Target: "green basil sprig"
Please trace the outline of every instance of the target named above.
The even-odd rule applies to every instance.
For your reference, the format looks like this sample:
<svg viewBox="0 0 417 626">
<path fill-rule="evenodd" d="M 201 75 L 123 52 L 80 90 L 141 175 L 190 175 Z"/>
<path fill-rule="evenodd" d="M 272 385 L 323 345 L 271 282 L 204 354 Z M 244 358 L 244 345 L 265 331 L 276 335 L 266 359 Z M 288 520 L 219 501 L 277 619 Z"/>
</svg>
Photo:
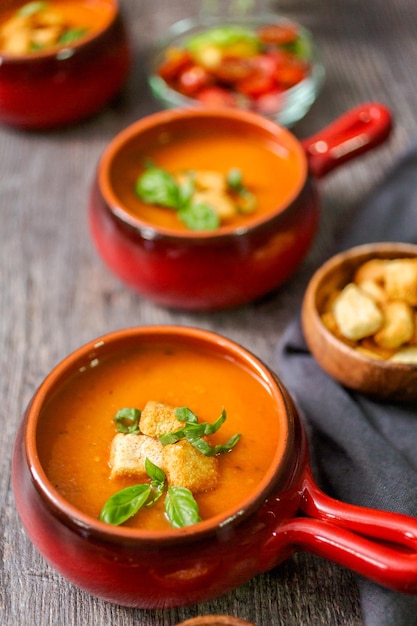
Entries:
<svg viewBox="0 0 417 626">
<path fill-rule="evenodd" d="M 180 407 L 175 410 L 176 416 L 179 421 L 185 422 L 185 426 L 179 430 L 165 433 L 159 437 L 160 442 L 164 445 L 172 444 L 184 438 L 197 449 L 206 456 L 212 456 L 229 452 L 238 442 L 240 438 L 241 434 L 235 434 L 224 444 L 220 444 L 212 446 L 202 437 L 216 433 L 226 420 L 226 412 L 224 408 L 215 422 L 211 423 L 205 422 L 199 423 L 198 418 L 191 410 L 186 407 Z"/>
<path fill-rule="evenodd" d="M 180 183 L 165 169 L 148 164 L 144 172 L 136 181 L 135 192 L 143 202 L 169 208 L 177 211 L 178 217 L 190 230 L 215 230 L 219 225 L 219 217 L 213 208 L 206 204 L 193 202 L 194 185 L 192 172 Z"/>
<path fill-rule="evenodd" d="M 195 524 L 201 521 L 197 504 L 190 490 L 184 487 L 170 486 L 168 488 L 165 500 L 165 512 L 171 524 L 174 528 L 180 528 Z"/>
<path fill-rule="evenodd" d="M 82 37 L 88 32 L 88 28 L 70 28 L 63 32 L 58 41 L 58 45 L 67 45 L 72 43 L 78 39 Z"/>
<path fill-rule="evenodd" d="M 142 412 L 135 408 L 123 408 L 118 411 L 113 419 L 116 423 L 118 432 L 126 434 L 139 434 L 140 431 L 139 426 L 139 420 Z"/>
<path fill-rule="evenodd" d="M 104 505 L 100 514 L 100 520 L 112 525 L 120 525 L 133 516 L 144 506 L 149 507 L 159 500 L 166 489 L 166 476 L 164 471 L 146 457 L 145 462 L 145 470 L 151 480 L 150 484 L 139 484 L 122 489 L 111 496 Z M 167 489 L 165 501 L 165 512 L 169 522 L 175 528 L 179 528 L 197 523 L 202 520 L 199 515 L 198 504 L 188 488 L 171 486 Z"/>
<path fill-rule="evenodd" d="M 34 1 L 28 3 L 24 5 L 18 10 L 17 15 L 24 17 L 33 15 L 47 8 L 50 2 L 40 0 L 38 1 L 34 0 Z"/>
</svg>

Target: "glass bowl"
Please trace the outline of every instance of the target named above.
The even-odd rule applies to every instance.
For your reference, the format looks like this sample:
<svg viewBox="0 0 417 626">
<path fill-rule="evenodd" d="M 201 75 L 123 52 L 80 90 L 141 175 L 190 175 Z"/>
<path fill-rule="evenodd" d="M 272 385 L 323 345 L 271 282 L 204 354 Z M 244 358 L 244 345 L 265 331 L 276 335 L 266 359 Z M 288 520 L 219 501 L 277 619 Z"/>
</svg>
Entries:
<svg viewBox="0 0 417 626">
<path fill-rule="evenodd" d="M 316 99 L 324 80 L 325 72 L 312 36 L 308 30 L 292 20 L 272 14 L 265 14 L 261 17 L 240 15 L 219 17 L 202 16 L 177 22 L 172 26 L 165 37 L 159 41 L 151 56 L 149 72 L 149 85 L 154 96 L 165 108 L 216 105 L 230 106 L 253 111 L 269 118 L 288 128 L 305 116 Z M 259 43 L 258 36 L 259 29 L 267 30 L 267 40 L 261 43 L 261 50 L 256 59 L 249 56 L 248 50 L 236 49 L 233 45 L 241 32 L 250 41 Z M 195 51 L 196 42 L 201 41 L 202 37 L 209 39 L 210 50 L 197 58 Z M 218 61 L 215 49 L 222 49 L 222 64 L 227 59 L 226 64 L 213 67 Z M 234 39 L 228 52 L 224 50 L 225 41 L 230 42 L 230 38 Z M 187 58 L 189 45 L 193 48 L 191 61 Z M 295 31 L 296 39 L 291 42 L 291 35 Z M 274 33 L 279 35 L 274 41 Z M 274 64 L 279 63 L 278 70 Z M 230 79 L 232 73 L 233 85 Z"/>
</svg>

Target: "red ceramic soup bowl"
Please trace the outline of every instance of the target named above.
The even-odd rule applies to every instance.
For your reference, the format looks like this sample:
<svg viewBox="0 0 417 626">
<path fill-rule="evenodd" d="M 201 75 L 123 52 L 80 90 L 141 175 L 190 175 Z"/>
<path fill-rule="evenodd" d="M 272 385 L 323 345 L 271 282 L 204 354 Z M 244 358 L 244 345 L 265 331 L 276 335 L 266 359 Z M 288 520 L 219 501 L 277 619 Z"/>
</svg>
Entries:
<svg viewBox="0 0 417 626">
<path fill-rule="evenodd" d="M 291 398 L 277 376 L 250 352 L 225 337 L 201 329 L 173 326 L 150 326 L 120 330 L 84 345 L 62 361 L 47 377 L 37 390 L 26 411 L 16 438 L 12 468 L 13 486 L 18 512 L 29 537 L 46 560 L 67 579 L 89 593 L 122 605 L 144 608 L 160 608 L 201 602 L 228 592 L 261 572 L 271 569 L 297 550 L 310 552 L 333 561 L 390 588 L 411 594 L 417 593 L 417 520 L 398 514 L 373 510 L 342 503 L 327 496 L 314 484 L 309 465 L 306 436 Z M 112 355 L 117 368 L 120 354 L 133 348 L 148 349 L 162 342 L 169 347 L 168 353 L 184 346 L 232 363 L 232 368 L 243 368 L 269 396 L 271 410 L 276 416 L 279 435 L 268 467 L 247 498 L 212 518 L 184 528 L 158 531 L 109 525 L 81 511 L 64 499 L 48 478 L 40 459 L 38 434 L 41 414 L 45 406 L 73 377 L 87 371 L 93 376 L 100 376 L 101 362 Z"/>
<path fill-rule="evenodd" d="M 88 24 L 85 35 L 56 47 L 32 52 L 15 54 L 2 49 L 0 38 L 0 123 L 24 129 L 37 130 L 58 127 L 77 122 L 96 113 L 118 94 L 127 79 L 131 64 L 131 52 L 118 0 L 49 0 L 50 10 L 58 12 L 70 4 L 82 6 L 79 16 L 80 23 L 84 18 Z M 0 12 L 0 25 L 14 13 L 28 4 L 22 0 L 4 0 Z M 74 21 L 78 14 L 74 11 L 71 17 Z"/>
<path fill-rule="evenodd" d="M 110 269 L 128 286 L 159 304 L 174 308 L 194 310 L 212 310 L 236 306 L 255 300 L 276 288 L 291 276 L 304 258 L 316 233 L 319 214 L 319 200 L 316 181 L 334 168 L 385 140 L 391 129 L 391 117 L 386 108 L 378 104 L 364 104 L 350 111 L 321 132 L 301 142 L 288 130 L 257 114 L 233 109 L 182 109 L 160 112 L 144 118 L 125 129 L 113 139 L 101 157 L 90 196 L 89 217 L 91 234 L 99 254 Z M 158 164 L 165 158 L 166 168 L 228 170 L 238 167 L 251 182 L 259 197 L 259 209 L 237 223 L 227 223 L 214 230 L 188 230 L 169 224 L 152 222 L 135 193 L 135 181 L 149 156 Z"/>
</svg>

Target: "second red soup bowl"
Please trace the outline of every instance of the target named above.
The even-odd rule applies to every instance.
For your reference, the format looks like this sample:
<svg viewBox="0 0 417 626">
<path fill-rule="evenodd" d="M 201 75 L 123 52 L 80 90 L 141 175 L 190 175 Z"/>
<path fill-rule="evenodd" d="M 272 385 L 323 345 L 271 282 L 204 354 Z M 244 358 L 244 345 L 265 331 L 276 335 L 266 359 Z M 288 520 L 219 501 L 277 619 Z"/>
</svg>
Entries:
<svg viewBox="0 0 417 626">
<path fill-rule="evenodd" d="M 131 65 L 131 51 L 120 5 L 119 0 L 50 0 L 46 2 L 33 2 L 21 0 L 2 0 L 0 12 L 0 123 L 27 130 L 44 130 L 76 123 L 96 113 L 120 92 L 127 79 Z M 54 29 L 62 35 L 54 35 Z M 33 39 L 27 41 L 30 32 Z"/>
<path fill-rule="evenodd" d="M 57 365 L 36 391 L 24 415 L 16 439 L 12 468 L 13 486 L 18 512 L 29 537 L 42 555 L 64 577 L 87 592 L 117 604 L 142 608 L 161 608 L 202 602 L 230 591 L 260 573 L 273 568 L 296 550 L 310 552 L 331 560 L 389 588 L 411 594 L 417 594 L 417 520 L 402 515 L 358 507 L 331 499 L 317 487 L 311 474 L 305 433 L 290 395 L 274 373 L 246 349 L 224 337 L 201 329 L 173 326 L 153 326 L 126 329 L 106 335 L 79 348 Z M 222 486 L 198 495 L 202 521 L 180 527 L 146 527 L 146 512 L 137 514 L 138 521 L 115 526 L 99 519 L 100 506 L 94 500 L 104 500 L 112 482 L 108 461 L 111 437 L 115 434 L 114 414 L 121 406 L 142 408 L 146 399 L 178 406 L 188 406 L 205 420 L 213 421 L 213 413 L 223 402 L 227 417 L 223 438 L 239 431 L 242 439 L 219 462 Z M 242 492 L 225 494 L 229 481 L 236 480 Z M 252 407 L 250 417 L 245 416 L 246 406 Z M 268 433 L 262 432 L 264 420 Z"/>
<path fill-rule="evenodd" d="M 318 134 L 301 142 L 292 133 L 257 114 L 233 109 L 180 109 L 156 113 L 138 121 L 124 130 L 113 139 L 100 158 L 90 197 L 89 216 L 91 234 L 99 254 L 110 269 L 128 286 L 159 304 L 179 309 L 200 310 L 220 309 L 240 305 L 257 299 L 279 286 L 293 274 L 307 253 L 317 231 L 320 203 L 316 181 L 342 163 L 376 146 L 387 138 L 391 127 L 391 115 L 382 105 L 369 103 L 351 110 Z M 172 209 L 151 207 L 140 200 L 136 192 L 136 184 L 147 163 L 151 162 L 171 173 L 188 170 L 221 172 L 240 171 L 244 184 L 256 198 L 257 206 L 253 212 L 240 214 L 212 230 L 191 230 L 184 227 Z"/>
</svg>

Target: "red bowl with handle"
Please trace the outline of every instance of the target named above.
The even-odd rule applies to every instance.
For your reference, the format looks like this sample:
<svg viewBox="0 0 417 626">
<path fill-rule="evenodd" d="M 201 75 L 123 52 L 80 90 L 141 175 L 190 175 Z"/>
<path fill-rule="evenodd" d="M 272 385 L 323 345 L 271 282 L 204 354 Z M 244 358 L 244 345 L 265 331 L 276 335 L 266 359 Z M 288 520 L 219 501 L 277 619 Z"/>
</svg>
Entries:
<svg viewBox="0 0 417 626">
<path fill-rule="evenodd" d="M 179 309 L 210 310 L 237 306 L 257 299 L 284 283 L 295 271 L 307 253 L 317 230 L 320 204 L 317 181 L 339 165 L 377 146 L 388 137 L 391 127 L 391 116 L 385 106 L 367 102 L 350 111 L 313 137 L 300 141 L 288 130 L 254 113 L 230 109 L 180 109 L 160 112 L 140 120 L 124 130 L 112 140 L 100 159 L 90 195 L 89 218 L 91 235 L 100 256 L 111 271 L 128 286 L 159 304 Z M 196 159 L 212 170 L 239 167 L 252 181 L 259 194 L 260 209 L 236 224 L 227 223 L 212 231 L 179 229 L 171 224 L 151 222 L 134 194 L 134 181 L 143 161 L 150 155 L 157 161 L 162 148 L 166 149 L 171 148 L 171 160 L 186 169 L 196 168 Z M 219 149 L 204 160 L 201 154 L 208 142 L 219 141 Z"/>
<path fill-rule="evenodd" d="M 118 94 L 127 79 L 131 64 L 131 52 L 127 34 L 118 0 L 78 0 L 71 4 L 80 6 L 67 17 L 64 0 L 55 0 L 47 4 L 49 9 L 59 15 L 62 9 L 63 19 L 68 17 L 72 25 L 78 14 L 80 28 L 85 24 L 86 35 L 51 48 L 45 47 L 36 51 L 13 53 L 2 47 L 2 40 L 0 36 L 0 123 L 23 129 L 38 130 L 59 127 L 78 122 L 96 113 Z M 0 10 L 0 35 L 2 24 L 29 3 L 19 0 L 5 0 Z"/>
<path fill-rule="evenodd" d="M 256 357 L 241 346 L 222 336 L 200 329 L 177 326 L 150 326 L 120 330 L 86 344 L 64 359 L 46 378 L 35 393 L 24 415 L 16 438 L 12 468 L 13 487 L 18 512 L 28 535 L 43 557 L 68 580 L 89 593 L 117 604 L 142 608 L 163 608 L 202 602 L 226 593 L 260 573 L 273 568 L 296 551 L 307 551 L 333 561 L 386 587 L 409 594 L 417 594 L 417 519 L 398 514 L 358 507 L 329 498 L 315 484 L 310 467 L 305 432 L 290 396 L 277 376 Z M 101 364 L 113 357 L 114 367 L 120 367 L 121 357 L 126 350 L 151 348 L 161 342 L 174 348 L 183 346 L 225 360 L 235 368 L 243 368 L 269 395 L 270 407 L 276 417 L 279 434 L 271 460 L 262 477 L 247 497 L 215 516 L 193 525 L 178 529 L 154 530 L 109 525 L 81 511 L 62 496 L 49 478 L 40 460 L 38 431 L 42 412 L 46 404 L 65 386 L 71 391 L 71 381 L 88 371 L 93 383 L 101 374 Z M 224 379 L 218 384 L 226 392 Z"/>
</svg>

